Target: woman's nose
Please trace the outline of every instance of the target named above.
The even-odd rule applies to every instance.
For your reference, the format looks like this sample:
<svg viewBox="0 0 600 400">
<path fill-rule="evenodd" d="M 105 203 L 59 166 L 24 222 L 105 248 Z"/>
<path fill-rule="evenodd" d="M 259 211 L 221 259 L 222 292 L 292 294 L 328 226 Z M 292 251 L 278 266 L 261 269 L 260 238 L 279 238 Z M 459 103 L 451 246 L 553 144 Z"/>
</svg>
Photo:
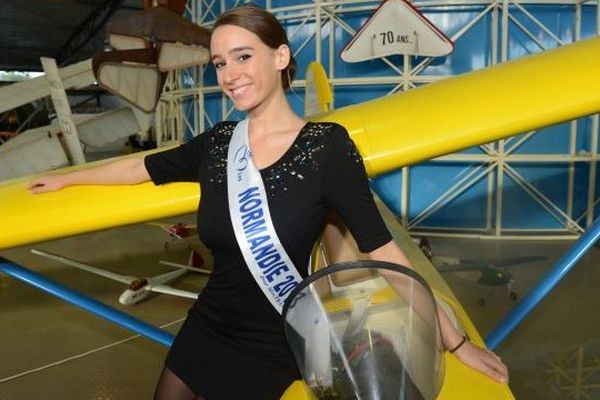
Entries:
<svg viewBox="0 0 600 400">
<path fill-rule="evenodd" d="M 223 75 L 223 80 L 225 84 L 229 84 L 233 83 L 238 79 L 240 75 L 239 70 L 235 65 L 228 65 L 224 68 Z"/>
</svg>

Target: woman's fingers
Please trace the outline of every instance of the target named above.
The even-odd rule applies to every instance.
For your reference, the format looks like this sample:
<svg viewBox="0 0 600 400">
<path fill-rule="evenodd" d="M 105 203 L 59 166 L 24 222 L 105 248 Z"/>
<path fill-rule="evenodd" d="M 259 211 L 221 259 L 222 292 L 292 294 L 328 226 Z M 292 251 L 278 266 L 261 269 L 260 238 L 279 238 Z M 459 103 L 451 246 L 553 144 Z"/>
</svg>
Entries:
<svg viewBox="0 0 600 400">
<path fill-rule="evenodd" d="M 38 179 L 35 180 L 29 183 L 28 188 L 27 188 L 30 192 L 35 194 L 40 193 L 43 191 L 45 186 L 42 180 Z"/>
<path fill-rule="evenodd" d="M 38 194 L 53 191 L 60 190 L 64 185 L 60 176 L 59 175 L 51 176 L 50 175 L 38 178 L 30 182 L 28 186 L 29 191 L 34 194 Z"/>
<path fill-rule="evenodd" d="M 505 375 L 500 372 L 499 370 L 499 366 L 487 362 L 483 362 L 481 366 L 481 372 L 482 372 L 496 380 L 501 382 L 505 382 L 506 380 Z"/>
<path fill-rule="evenodd" d="M 30 182 L 29 183 L 27 187 L 28 190 L 31 190 L 40 184 L 39 179 L 36 179 Z"/>
<path fill-rule="evenodd" d="M 493 371 L 491 376 L 498 380 L 502 382 L 508 382 L 508 368 L 496 355 L 492 355 L 492 357 L 485 360 L 488 367 Z"/>
<path fill-rule="evenodd" d="M 33 194 L 39 194 L 51 191 L 45 186 L 43 185 L 39 185 L 37 186 L 32 187 L 28 190 Z"/>
<path fill-rule="evenodd" d="M 469 342 L 468 342 L 460 349 L 455 353 L 464 363 L 494 379 L 501 382 L 508 382 L 508 368 L 496 354 L 486 349 L 481 348 Z"/>
</svg>

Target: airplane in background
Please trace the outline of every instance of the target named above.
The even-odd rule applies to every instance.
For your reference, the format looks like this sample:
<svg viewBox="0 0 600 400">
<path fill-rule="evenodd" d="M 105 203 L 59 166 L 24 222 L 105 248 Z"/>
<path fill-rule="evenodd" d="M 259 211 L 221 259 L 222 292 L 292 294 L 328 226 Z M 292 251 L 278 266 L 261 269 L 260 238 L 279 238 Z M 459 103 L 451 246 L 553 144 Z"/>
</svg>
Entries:
<svg viewBox="0 0 600 400">
<path fill-rule="evenodd" d="M 169 223 L 153 222 L 148 222 L 147 225 L 159 227 L 163 230 L 170 236 L 171 240 L 169 241 L 165 241 L 164 246 L 165 249 L 169 249 L 172 243 L 178 240 L 183 240 L 187 238 L 192 238 L 196 236 L 197 230 L 197 226 L 194 224 L 189 224 L 185 222 L 180 222 L 173 224 Z"/>
<path fill-rule="evenodd" d="M 51 259 L 112 280 L 124 283 L 128 285 L 127 289 L 120 295 L 119 302 L 124 305 L 130 305 L 135 304 L 145 299 L 153 292 L 167 294 L 187 298 L 196 299 L 199 293 L 174 288 L 166 284 L 180 277 L 189 271 L 198 272 L 204 274 L 211 274 L 210 270 L 193 266 L 198 264 L 198 260 L 203 258 L 194 251 L 191 252 L 188 265 L 165 261 L 159 263 L 178 268 L 177 270 L 171 271 L 157 276 L 141 278 L 114 273 L 100 268 L 58 255 L 31 248 L 31 253 L 47 258 Z"/>
<path fill-rule="evenodd" d="M 438 256 L 434 254 L 427 238 L 421 238 L 417 242 L 420 249 L 440 273 L 458 273 L 471 271 L 476 272 L 475 277 L 465 278 L 482 285 L 491 287 L 492 291 L 498 287 L 504 287 L 509 298 L 515 302 L 518 298 L 517 293 L 513 290 L 514 280 L 510 271 L 511 268 L 525 264 L 548 259 L 544 256 L 518 256 L 499 259 L 461 259 L 457 257 L 447 256 Z M 485 306 L 485 298 L 481 298 L 477 301 L 480 306 Z"/>
<path fill-rule="evenodd" d="M 514 280 L 510 271 L 511 268 L 528 263 L 545 260 L 545 256 L 521 256 L 499 259 L 465 260 L 454 257 L 433 256 L 432 261 L 433 265 L 442 273 L 455 273 L 471 271 L 479 272 L 475 281 L 479 284 L 492 287 L 492 291 L 497 287 L 504 287 L 510 299 L 514 301 L 518 300 L 518 295 L 513 289 Z M 485 298 L 481 298 L 477 301 L 480 306 L 485 306 Z"/>
<path fill-rule="evenodd" d="M 87 163 L 85 150 L 104 149 L 126 139 L 137 136 L 147 138 L 154 126 L 155 138 L 158 144 L 176 144 L 179 140 L 173 140 L 163 133 L 161 121 L 154 123 L 154 113 L 166 82 L 168 73 L 178 69 L 206 64 L 209 58 L 208 46 L 210 35 L 209 30 L 184 18 L 186 0 L 169 0 L 159 2 L 145 1 L 145 10 L 111 22 L 107 27 L 106 43 L 109 48 L 97 52 L 92 58 L 59 69 L 54 59 L 42 57 L 41 62 L 45 75 L 8 85 L 0 89 L 0 114 L 32 102 L 43 103 L 39 101 L 50 94 L 56 118 L 55 123 L 26 130 L 0 147 L 0 181 L 7 180 L 73 165 Z M 100 83 L 105 90 L 118 94 L 127 104 L 121 107 L 96 114 L 73 114 L 66 93 L 66 89 L 88 87 Z M 38 107 L 30 117 L 46 108 Z"/>
</svg>

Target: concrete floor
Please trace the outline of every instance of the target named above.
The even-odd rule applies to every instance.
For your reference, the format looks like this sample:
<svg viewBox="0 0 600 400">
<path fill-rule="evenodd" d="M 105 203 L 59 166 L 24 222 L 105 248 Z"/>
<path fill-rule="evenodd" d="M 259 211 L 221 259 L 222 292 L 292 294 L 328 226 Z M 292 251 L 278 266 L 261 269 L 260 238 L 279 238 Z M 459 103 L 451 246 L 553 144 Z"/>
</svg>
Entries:
<svg viewBox="0 0 600 400">
<path fill-rule="evenodd" d="M 600 286 L 600 272 L 599 268 L 600 249 L 594 246 L 562 281 L 496 350 L 510 368 L 510 386 L 517 399 L 534 400 L 600 399 L 600 301 L 597 294 Z M 520 265 L 509 268 L 514 280 L 514 289 L 521 299 L 572 245 L 572 241 L 520 241 L 432 239 L 431 244 L 434 254 L 445 255 L 474 259 L 494 259 L 499 260 L 519 256 L 546 256 L 545 260 Z M 495 289 L 478 284 L 463 273 L 449 273 L 443 274 L 484 338 L 509 312 L 517 304 L 510 300 L 506 291 L 499 287 Z M 485 307 L 478 304 L 480 298 L 485 298 Z"/>
<path fill-rule="evenodd" d="M 150 399 L 166 353 L 166 348 L 147 339 L 137 337 L 130 332 L 0 273 L 0 400 L 69 399 Z M 39 244 L 35 248 L 59 254 L 124 274 L 142 277 L 156 275 L 173 269 L 157 263 L 159 259 L 187 264 L 191 241 L 173 242 L 167 251 L 162 245 L 170 238 L 158 226 L 136 225 Z M 193 300 L 158 294 L 137 305 L 125 306 L 118 303 L 118 298 L 125 285 L 31 254 L 28 247 L 0 252 L 1 256 L 37 272 L 65 286 L 89 295 L 106 304 L 175 333 Z M 206 280 L 202 275 L 193 273 L 180 278 L 174 286 L 191 291 L 200 291 Z"/>
<path fill-rule="evenodd" d="M 138 337 L 123 329 L 0 273 L 0 400 L 71 399 L 150 399 L 167 349 L 147 339 Z M 600 282 L 600 272 L 597 267 L 600 251 L 596 246 L 561 284 L 497 350 L 510 367 L 512 389 L 517 399 L 600 399 L 600 303 L 596 295 Z M 189 253 L 189 242 L 177 242 L 166 251 L 162 244 L 169 238 L 161 229 L 147 225 L 137 225 L 40 244 L 36 248 L 57 253 L 128 275 L 147 276 L 166 272 L 169 268 L 158 264 L 160 259 L 185 263 Z M 0 252 L 2 256 L 69 287 L 90 295 L 98 300 L 175 333 L 193 301 L 159 294 L 135 306 L 121 306 L 117 300 L 125 285 L 29 254 L 28 247 Z M 430 239 L 435 255 L 474 259 L 500 259 L 521 255 L 544 255 L 547 259 L 510 268 L 515 282 L 514 289 L 521 297 L 568 248 L 573 242 L 543 242 L 441 239 Z M 446 278 L 484 337 L 515 304 L 502 288 L 492 289 L 476 283 L 472 273 L 446 273 Z M 206 279 L 196 274 L 189 274 L 178 281 L 176 286 L 188 290 L 200 290 Z M 176 220 L 194 221 L 191 215 Z M 485 306 L 478 305 L 479 298 L 485 298 Z"/>
</svg>

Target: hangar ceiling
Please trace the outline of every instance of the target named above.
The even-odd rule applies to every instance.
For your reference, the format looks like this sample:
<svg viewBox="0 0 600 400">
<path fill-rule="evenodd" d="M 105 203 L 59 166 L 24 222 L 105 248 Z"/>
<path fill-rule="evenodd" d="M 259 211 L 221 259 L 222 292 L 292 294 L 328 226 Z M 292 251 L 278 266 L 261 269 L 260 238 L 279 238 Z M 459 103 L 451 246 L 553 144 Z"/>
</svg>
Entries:
<svg viewBox="0 0 600 400">
<path fill-rule="evenodd" d="M 39 58 L 43 56 L 56 58 L 59 65 L 67 65 L 91 57 L 92 53 L 103 48 L 106 22 L 122 18 L 143 9 L 143 0 L 1 0 L 0 5 L 0 70 L 37 71 L 42 70 Z"/>
</svg>

